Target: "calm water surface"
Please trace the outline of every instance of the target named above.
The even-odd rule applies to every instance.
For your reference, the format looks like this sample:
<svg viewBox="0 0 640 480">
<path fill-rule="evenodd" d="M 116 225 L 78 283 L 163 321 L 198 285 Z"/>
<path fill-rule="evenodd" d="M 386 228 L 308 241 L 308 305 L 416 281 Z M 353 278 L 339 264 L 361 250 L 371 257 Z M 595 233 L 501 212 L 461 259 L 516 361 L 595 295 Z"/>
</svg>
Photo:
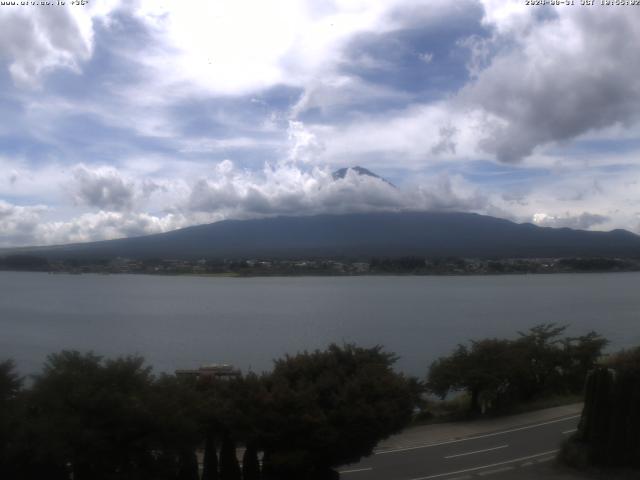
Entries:
<svg viewBox="0 0 640 480">
<path fill-rule="evenodd" d="M 571 325 L 569 334 L 582 334 L 594 328 L 611 340 L 614 348 L 640 345 L 640 273 L 528 275 L 469 277 L 322 277 L 240 278 L 76 275 L 0 272 L 0 359 L 13 357 L 24 374 L 38 371 L 47 354 L 64 349 L 92 350 L 105 355 L 140 353 L 160 372 L 215 362 L 229 362 L 245 370 L 261 371 L 270 369 L 273 359 L 287 352 L 324 347 L 331 342 L 355 342 L 363 346 L 383 345 L 401 356 L 397 366 L 408 373 L 423 376 L 433 358 L 449 352 L 459 341 L 490 336 L 515 337 L 516 332 L 545 321 Z"/>
</svg>

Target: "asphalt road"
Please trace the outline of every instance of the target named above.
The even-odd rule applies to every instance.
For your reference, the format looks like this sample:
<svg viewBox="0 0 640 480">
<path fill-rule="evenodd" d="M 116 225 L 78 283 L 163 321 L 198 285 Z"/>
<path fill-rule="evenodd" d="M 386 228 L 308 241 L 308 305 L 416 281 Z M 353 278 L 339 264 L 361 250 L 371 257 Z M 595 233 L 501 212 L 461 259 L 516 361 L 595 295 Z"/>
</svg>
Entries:
<svg viewBox="0 0 640 480">
<path fill-rule="evenodd" d="M 379 451 L 357 464 L 353 464 L 340 469 L 342 480 L 469 480 L 477 478 L 519 478 L 518 470 L 535 468 L 539 465 L 553 460 L 562 441 L 575 431 L 580 415 L 573 415 L 534 424 L 520 426 L 460 439 L 423 445 Z"/>
</svg>

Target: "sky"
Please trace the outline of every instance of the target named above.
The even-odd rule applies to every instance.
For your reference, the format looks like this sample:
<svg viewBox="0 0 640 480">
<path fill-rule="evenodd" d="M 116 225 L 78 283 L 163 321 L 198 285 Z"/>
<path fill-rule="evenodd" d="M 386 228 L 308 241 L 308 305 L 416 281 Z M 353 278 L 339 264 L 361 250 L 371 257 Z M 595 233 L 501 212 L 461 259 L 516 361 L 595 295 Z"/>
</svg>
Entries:
<svg viewBox="0 0 640 480">
<path fill-rule="evenodd" d="M 619 228 L 640 232 L 640 6 L 601 5 L 527 6 L 524 0 L 167 0 L 92 1 L 84 2 L 3 2 L 0 6 L 0 246 L 56 244 L 142 235 L 231 218 L 373 211 L 431 210 L 475 212 L 543 226 L 604 230 Z M 358 165 L 369 169 L 392 183 L 352 172 L 334 181 L 332 171 Z"/>
</svg>

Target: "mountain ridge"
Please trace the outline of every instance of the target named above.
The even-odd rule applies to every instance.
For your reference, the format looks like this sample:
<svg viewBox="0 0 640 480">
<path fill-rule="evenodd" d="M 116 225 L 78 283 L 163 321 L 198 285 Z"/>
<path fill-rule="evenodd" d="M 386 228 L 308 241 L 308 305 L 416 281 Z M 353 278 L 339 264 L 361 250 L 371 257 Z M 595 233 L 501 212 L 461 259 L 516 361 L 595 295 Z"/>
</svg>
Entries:
<svg viewBox="0 0 640 480">
<path fill-rule="evenodd" d="M 94 242 L 7 250 L 3 253 L 26 253 L 39 255 L 52 259 L 83 258 L 167 258 L 184 259 L 207 258 L 369 258 L 374 256 L 391 257 L 415 255 L 432 257 L 439 256 L 520 258 L 578 256 L 640 256 L 640 237 L 628 231 L 619 229 L 608 232 L 576 230 L 565 228 L 540 227 L 529 223 L 520 224 L 504 219 L 472 213 L 403 211 L 399 212 L 356 213 L 339 215 L 325 214 L 309 216 L 282 216 L 248 220 L 226 220 L 209 224 L 198 225 L 159 234 Z"/>
</svg>

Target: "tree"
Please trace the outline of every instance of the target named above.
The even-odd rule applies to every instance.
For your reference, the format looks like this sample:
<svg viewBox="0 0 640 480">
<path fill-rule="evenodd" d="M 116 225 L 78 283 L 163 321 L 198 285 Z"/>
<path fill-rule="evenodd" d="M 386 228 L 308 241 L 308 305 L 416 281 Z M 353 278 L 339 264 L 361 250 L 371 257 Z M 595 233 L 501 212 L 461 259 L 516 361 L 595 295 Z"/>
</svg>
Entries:
<svg viewBox="0 0 640 480">
<path fill-rule="evenodd" d="M 260 442 L 265 452 L 265 460 L 268 464 L 267 472 L 276 470 L 280 478 L 313 478 L 313 476 L 330 475 L 330 469 L 346 463 L 352 463 L 371 453 L 378 441 L 402 429 L 410 421 L 415 401 L 414 390 L 406 378 L 391 369 L 397 357 L 384 351 L 379 346 L 367 349 L 350 344 L 340 346 L 333 344 L 326 350 L 302 353 L 277 360 L 272 374 L 264 379 L 267 390 L 267 399 L 260 423 L 261 431 Z"/>
<path fill-rule="evenodd" d="M 595 368 L 588 376 L 585 391 L 585 402 L 578 430 L 563 448 L 563 459 L 575 463 L 586 463 L 601 466 L 627 467 L 640 468 L 640 412 L 638 407 L 640 403 L 640 347 L 614 355 L 605 365 Z"/>
<path fill-rule="evenodd" d="M 472 341 L 470 348 L 460 344 L 450 357 L 442 357 L 432 364 L 429 372 L 427 384 L 429 390 L 443 398 L 451 391 L 462 390 L 467 391 L 470 397 L 470 413 L 482 413 L 483 405 L 504 403 L 511 393 L 512 380 L 512 357 L 513 351 L 511 341 L 495 339 L 486 339 L 479 341 Z"/>
<path fill-rule="evenodd" d="M 169 478 L 174 478 L 173 472 L 184 473 L 183 465 L 189 465 L 189 456 L 205 439 L 201 422 L 202 417 L 203 401 L 193 379 L 186 379 L 168 375 L 162 375 L 152 383 L 146 407 L 153 420 L 150 433 L 152 451 L 161 453 L 164 471 L 159 474 L 167 474 Z"/>
<path fill-rule="evenodd" d="M 210 433 L 205 436 L 205 448 L 203 462 L 202 480 L 218 480 L 218 460 L 217 456 L 215 439 L 213 435 Z"/>
<path fill-rule="evenodd" d="M 186 447 L 185 450 L 180 453 L 179 462 L 178 480 L 199 480 L 198 463 L 197 457 L 195 451 Z"/>
<path fill-rule="evenodd" d="M 11 443 L 15 442 L 16 431 L 18 426 L 17 414 L 19 410 L 16 400 L 21 390 L 22 384 L 22 380 L 16 372 L 14 363 L 11 359 L 0 363 L 0 478 L 8 478 L 10 474 L 8 467 L 10 460 L 11 452 Z"/>
<path fill-rule="evenodd" d="M 563 341 L 560 337 L 566 330 L 567 326 L 557 326 L 552 323 L 533 326 L 528 332 L 519 332 L 520 338 L 515 342 L 516 354 L 514 359 L 517 363 L 518 375 L 514 377 L 520 396 L 525 400 L 529 400 L 546 391 L 557 391 L 562 390 L 564 385 L 561 368 L 565 361 L 564 354 L 561 347 Z"/>
<path fill-rule="evenodd" d="M 243 457 L 242 468 L 242 476 L 243 480 L 259 480 L 260 476 L 260 468 L 257 453 L 256 445 L 252 442 L 247 444 Z"/>
<path fill-rule="evenodd" d="M 76 480 L 106 478 L 115 474 L 135 476 L 152 461 L 151 450 L 152 440 L 149 435 L 154 419 L 146 408 L 152 380 L 150 369 L 141 357 L 129 357 L 105 361 L 95 355 L 69 351 L 49 356 L 42 375 L 36 377 L 30 397 L 29 421 L 33 428 L 40 454 L 62 467 L 70 464 Z"/>
<path fill-rule="evenodd" d="M 580 392 L 584 385 L 587 375 L 601 357 L 603 349 L 607 346 L 609 341 L 594 331 L 590 331 L 585 335 L 577 337 L 571 337 L 564 339 L 562 343 L 564 359 L 563 370 L 563 379 L 568 388 L 572 392 Z"/>
<path fill-rule="evenodd" d="M 227 434 L 223 438 L 220 457 L 220 480 L 241 480 L 241 473 L 236 454 L 236 445 L 231 436 Z"/>
<path fill-rule="evenodd" d="M 514 340 L 500 339 L 487 339 L 470 342 L 470 346 L 460 345 L 448 356 L 441 357 L 430 365 L 427 381 L 428 390 L 442 398 L 455 391 L 466 391 L 470 398 L 470 412 L 476 414 L 488 409 L 504 409 L 519 401 L 529 401 L 536 397 L 552 393 L 575 393 L 581 390 L 586 374 L 594 366 L 608 341 L 593 331 L 581 337 L 560 338 L 567 327 L 553 324 L 540 324 L 525 332 L 519 332 L 520 337 Z"/>
<path fill-rule="evenodd" d="M 15 398 L 22 386 L 22 378 L 15 372 L 15 363 L 11 360 L 0 362 L 0 401 L 3 404 Z"/>
</svg>

